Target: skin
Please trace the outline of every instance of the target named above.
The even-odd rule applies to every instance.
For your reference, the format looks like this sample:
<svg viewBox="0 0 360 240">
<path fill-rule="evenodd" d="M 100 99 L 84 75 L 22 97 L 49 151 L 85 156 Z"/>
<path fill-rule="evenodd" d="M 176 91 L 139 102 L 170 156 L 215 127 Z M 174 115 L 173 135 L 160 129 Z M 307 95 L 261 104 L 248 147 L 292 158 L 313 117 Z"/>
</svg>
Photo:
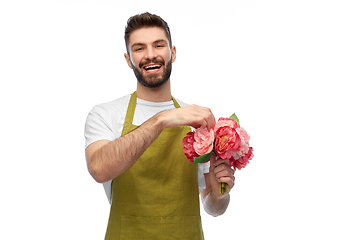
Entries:
<svg viewBox="0 0 360 240">
<path fill-rule="evenodd" d="M 142 154 L 159 135 L 165 128 L 181 126 L 187 125 L 196 128 L 203 126 L 209 129 L 214 127 L 215 123 L 215 119 L 210 109 L 208 108 L 195 105 L 185 107 L 162 112 L 151 118 L 133 131 L 113 141 L 105 140 L 100 140 L 89 145 L 86 150 L 86 156 L 88 168 L 90 173 L 96 181 L 102 183 L 113 179 L 120 175 L 133 165 Z M 163 29 L 155 27 L 137 29 L 130 35 L 128 47 L 129 49 L 129 54 L 124 54 L 128 66 L 132 69 L 137 68 L 138 72 L 143 75 L 143 79 L 149 83 L 159 81 L 165 81 L 160 87 L 150 88 L 143 85 L 138 81 L 137 86 L 137 97 L 146 101 L 157 102 L 171 101 L 171 96 L 170 79 L 161 79 L 165 71 L 165 67 L 169 62 L 174 63 L 176 58 L 176 50 L 175 46 L 170 47 L 169 42 Z M 201 195 L 205 211 L 211 215 L 216 216 L 223 214 L 228 206 L 230 198 L 229 192 L 233 188 L 235 179 L 233 170 L 230 167 L 230 163 L 228 159 L 215 161 L 215 157 L 213 155 L 210 160 L 210 166 L 209 173 L 204 174 L 206 184 L 206 188 Z M 160 62 L 164 63 L 161 68 L 154 71 L 147 71 L 141 66 L 145 63 L 145 65 L 154 64 L 151 62 Z M 230 190 L 222 196 L 219 191 L 219 182 L 227 182 Z"/>
<path fill-rule="evenodd" d="M 172 46 L 170 49 L 169 43 L 164 30 L 160 28 L 143 28 L 135 31 L 130 35 L 128 47 L 129 51 L 129 54 L 124 54 L 127 63 L 130 68 L 133 69 L 133 66 L 139 68 L 139 64 L 146 61 L 151 60 L 157 60 L 161 59 L 165 61 L 165 65 L 170 61 L 174 64 L 176 57 L 176 47 Z M 163 86 L 158 88 L 152 89 L 143 86 L 137 81 L 137 94 L 138 98 L 150 101 L 156 102 L 171 101 L 171 97 L 170 78 Z M 144 69 L 139 69 L 140 72 L 145 75 L 145 78 L 155 77 L 159 77 L 165 71 L 163 66 L 160 71 L 156 73 L 146 73 Z"/>
</svg>

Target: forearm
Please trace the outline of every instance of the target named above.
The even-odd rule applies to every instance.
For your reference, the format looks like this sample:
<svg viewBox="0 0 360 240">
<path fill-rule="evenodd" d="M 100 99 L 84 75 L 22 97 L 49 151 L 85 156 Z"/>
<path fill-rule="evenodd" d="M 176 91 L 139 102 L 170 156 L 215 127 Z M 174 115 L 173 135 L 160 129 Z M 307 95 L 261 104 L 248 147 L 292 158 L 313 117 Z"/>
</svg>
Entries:
<svg viewBox="0 0 360 240">
<path fill-rule="evenodd" d="M 134 130 L 115 140 L 103 146 L 92 154 L 92 155 L 88 162 L 89 171 L 96 181 L 101 182 L 105 182 L 113 179 L 120 175 L 132 166 L 137 160 L 158 136 L 164 128 L 163 122 L 159 120 L 159 116 L 156 115 Z"/>
<path fill-rule="evenodd" d="M 230 194 L 227 194 L 221 197 L 216 196 L 216 194 L 214 194 L 212 190 L 207 194 L 204 192 L 203 191 L 204 195 L 202 195 L 202 200 L 204 208 L 204 209 L 208 214 L 213 216 L 216 217 L 222 215 L 226 210 L 229 204 L 230 200 Z"/>
<path fill-rule="evenodd" d="M 115 178 L 124 172 L 133 165 L 136 161 L 159 135 L 163 129 L 170 127 L 184 126 L 185 125 L 196 127 L 202 126 L 213 127 L 215 122 L 215 119 L 210 110 L 206 108 L 193 105 L 187 107 L 169 110 L 160 113 L 151 118 L 143 124 L 133 131 L 111 142 L 109 141 L 94 143 L 87 147 L 86 153 L 88 168 L 90 173 L 97 182 L 105 182 Z"/>
</svg>

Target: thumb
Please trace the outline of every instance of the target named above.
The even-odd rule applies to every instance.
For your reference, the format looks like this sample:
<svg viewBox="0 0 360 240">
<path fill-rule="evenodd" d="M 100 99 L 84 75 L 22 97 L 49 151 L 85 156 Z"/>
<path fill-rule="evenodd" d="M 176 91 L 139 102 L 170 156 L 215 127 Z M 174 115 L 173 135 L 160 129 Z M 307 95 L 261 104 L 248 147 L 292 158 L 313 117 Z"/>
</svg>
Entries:
<svg viewBox="0 0 360 240">
<path fill-rule="evenodd" d="M 211 153 L 210 158 L 210 168 L 213 169 L 215 168 L 215 160 L 216 162 L 215 158 L 215 154 L 213 153 Z"/>
</svg>

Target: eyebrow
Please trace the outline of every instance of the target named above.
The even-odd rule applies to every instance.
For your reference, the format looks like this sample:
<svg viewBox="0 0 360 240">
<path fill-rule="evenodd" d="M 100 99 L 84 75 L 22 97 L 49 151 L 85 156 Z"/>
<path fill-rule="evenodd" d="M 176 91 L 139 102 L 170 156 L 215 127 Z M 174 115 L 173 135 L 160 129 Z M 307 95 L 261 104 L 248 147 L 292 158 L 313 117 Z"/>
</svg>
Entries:
<svg viewBox="0 0 360 240">
<path fill-rule="evenodd" d="M 167 41 L 163 40 L 165 39 L 160 39 L 153 42 L 155 43 L 159 43 L 163 42 L 167 44 Z"/>
<path fill-rule="evenodd" d="M 154 40 L 153 44 L 162 43 L 166 43 L 167 45 L 167 41 L 163 39 L 159 39 L 155 41 Z M 134 43 L 131 47 L 131 49 L 136 46 L 143 46 L 147 44 L 142 43 Z"/>
</svg>

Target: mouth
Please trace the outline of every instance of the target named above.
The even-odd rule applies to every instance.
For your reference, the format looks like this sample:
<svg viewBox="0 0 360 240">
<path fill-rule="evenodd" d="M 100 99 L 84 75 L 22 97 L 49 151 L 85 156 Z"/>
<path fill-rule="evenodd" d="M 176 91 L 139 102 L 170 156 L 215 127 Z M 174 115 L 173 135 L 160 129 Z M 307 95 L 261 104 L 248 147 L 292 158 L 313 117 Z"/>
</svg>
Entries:
<svg viewBox="0 0 360 240">
<path fill-rule="evenodd" d="M 148 64 L 142 67 L 145 71 L 145 72 L 150 73 L 155 73 L 161 70 L 162 66 L 162 64 L 158 63 L 151 63 L 149 64 Z"/>
</svg>

